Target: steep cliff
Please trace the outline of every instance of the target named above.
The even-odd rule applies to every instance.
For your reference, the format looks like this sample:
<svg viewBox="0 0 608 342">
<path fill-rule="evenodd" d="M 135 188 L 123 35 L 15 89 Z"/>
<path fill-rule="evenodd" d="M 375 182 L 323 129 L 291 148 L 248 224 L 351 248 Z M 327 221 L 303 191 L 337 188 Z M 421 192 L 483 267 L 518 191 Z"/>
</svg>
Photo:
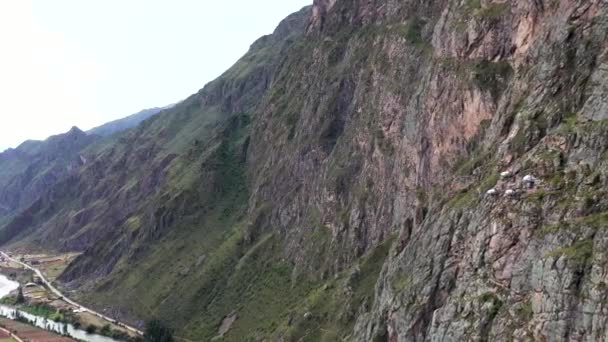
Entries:
<svg viewBox="0 0 608 342">
<path fill-rule="evenodd" d="M 254 171 L 259 169 L 257 194 L 278 206 L 270 221 L 284 232 L 289 245 L 304 242 L 311 210 L 316 210 L 320 224 L 331 232 L 329 268 L 342 270 L 389 235 L 399 234 L 379 277 L 374 296 L 360 308 L 355 333 L 348 340 L 507 340 L 511 339 L 560 340 L 597 340 L 605 336 L 605 247 L 606 209 L 605 192 L 606 110 L 607 2 L 598 1 L 510 2 L 468 1 L 405 1 L 338 3 L 321 2 L 308 39 L 315 43 L 303 67 L 292 76 L 307 81 L 298 83 L 286 73 L 282 89 L 304 88 L 293 133 L 276 122 L 255 131 L 252 143 Z M 309 266 L 307 249 L 290 247 L 287 251 L 301 267 Z M 520 187 L 523 175 L 532 173 L 541 179 L 536 189 L 527 192 Z M 272 106 L 281 102 L 269 100 L 261 115 L 278 115 Z M 498 181 L 498 174 L 506 169 L 515 174 L 513 179 Z M 486 190 L 496 186 L 501 197 L 483 197 Z M 514 197 L 501 196 L 507 188 L 517 191 Z M 273 151 L 265 148 L 273 140 Z"/>
<path fill-rule="evenodd" d="M 81 297 L 131 322 L 158 316 L 176 328 L 180 336 L 192 339 L 319 341 L 597 340 L 606 335 L 608 201 L 604 200 L 607 182 L 608 118 L 608 3 L 602 0 L 508 1 L 470 0 L 315 0 L 313 6 L 287 18 L 272 35 L 259 39 L 236 65 L 189 99 L 113 139 L 86 148 L 92 160 L 5 227 L 17 231 L 27 225 L 27 236 L 13 236 L 13 246 L 26 247 L 48 241 L 55 248 L 84 251 L 61 277 L 64 286 L 77 289 Z M 521 178 L 528 173 L 538 178 L 534 189 L 524 189 Z M 502 171 L 510 171 L 511 177 L 499 178 Z M 485 195 L 493 187 L 499 195 Z"/>
<path fill-rule="evenodd" d="M 283 91 L 265 100 L 253 130 L 250 163 L 254 181 L 254 203 L 271 203 L 273 209 L 267 221 L 285 237 L 285 252 L 302 273 L 320 269 L 329 275 L 344 274 L 340 291 L 352 292 L 349 303 L 357 303 L 351 280 L 361 275 L 360 264 L 392 235 L 397 237 L 372 294 L 344 320 L 324 316 L 321 302 L 305 305 L 312 312 L 316 326 L 303 318 L 295 325 L 316 338 L 339 335 L 350 340 L 501 340 L 534 338 L 538 340 L 599 339 L 605 335 L 605 278 L 604 257 L 605 199 L 606 104 L 607 2 L 598 1 L 429 1 L 338 2 L 317 1 L 303 47 L 293 53 L 299 57 L 279 75 L 274 87 Z M 521 189 L 521 179 L 525 174 L 535 174 L 541 182 L 532 192 Z M 312 236 L 325 233 L 330 242 L 321 250 Z M 501 197 L 484 197 L 486 190 L 496 186 Z M 515 178 L 499 181 L 499 173 L 510 169 Z M 358 316 L 352 336 L 346 323 Z M 502 197 L 507 188 L 516 191 L 516 197 Z"/>
</svg>

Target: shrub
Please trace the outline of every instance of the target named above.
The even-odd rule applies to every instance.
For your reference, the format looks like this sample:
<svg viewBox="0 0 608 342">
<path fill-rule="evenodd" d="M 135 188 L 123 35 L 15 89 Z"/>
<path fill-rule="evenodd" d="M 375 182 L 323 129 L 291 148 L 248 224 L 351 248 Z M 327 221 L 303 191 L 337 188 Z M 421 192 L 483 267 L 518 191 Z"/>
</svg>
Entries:
<svg viewBox="0 0 608 342">
<path fill-rule="evenodd" d="M 89 334 L 95 334 L 97 331 L 97 326 L 93 325 L 94 324 L 89 324 L 86 328 L 86 333 Z"/>
</svg>

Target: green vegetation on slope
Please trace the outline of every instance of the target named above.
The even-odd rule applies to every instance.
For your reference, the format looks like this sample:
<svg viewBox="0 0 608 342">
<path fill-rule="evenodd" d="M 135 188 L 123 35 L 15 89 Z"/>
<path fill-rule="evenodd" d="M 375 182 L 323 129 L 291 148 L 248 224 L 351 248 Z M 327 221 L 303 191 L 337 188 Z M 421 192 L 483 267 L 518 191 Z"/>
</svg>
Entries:
<svg viewBox="0 0 608 342">
<path fill-rule="evenodd" d="M 352 267 L 340 273 L 336 278 L 320 284 L 308 293 L 304 302 L 295 307 L 291 318 L 278 329 L 276 335 L 284 336 L 290 341 L 333 341 L 347 339 L 351 332 L 360 309 L 365 312 L 370 310 L 374 303 L 374 289 L 384 262 L 394 240 L 390 239 L 362 258 L 360 262 Z"/>
</svg>

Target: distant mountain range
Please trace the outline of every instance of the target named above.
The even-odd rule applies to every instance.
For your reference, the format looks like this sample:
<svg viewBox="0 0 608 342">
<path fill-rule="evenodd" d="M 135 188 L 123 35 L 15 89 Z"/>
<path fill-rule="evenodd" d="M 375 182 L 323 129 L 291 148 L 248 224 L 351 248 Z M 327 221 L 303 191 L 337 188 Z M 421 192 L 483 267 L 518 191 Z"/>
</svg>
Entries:
<svg viewBox="0 0 608 342">
<path fill-rule="evenodd" d="M 25 209 L 34 204 L 57 183 L 74 173 L 86 163 L 85 149 L 96 142 L 98 146 L 103 144 L 104 138 L 127 130 L 136 126 L 147 119 L 175 105 L 169 105 L 164 107 L 147 109 L 121 119 L 110 122 L 85 132 L 77 127 L 72 127 L 68 132 L 52 136 L 44 140 L 27 140 L 15 148 L 9 148 L 0 154 L 0 226 L 12 219 L 12 214 L 21 210 Z M 2 236 L 7 230 L 3 230 L 0 234 Z"/>
</svg>

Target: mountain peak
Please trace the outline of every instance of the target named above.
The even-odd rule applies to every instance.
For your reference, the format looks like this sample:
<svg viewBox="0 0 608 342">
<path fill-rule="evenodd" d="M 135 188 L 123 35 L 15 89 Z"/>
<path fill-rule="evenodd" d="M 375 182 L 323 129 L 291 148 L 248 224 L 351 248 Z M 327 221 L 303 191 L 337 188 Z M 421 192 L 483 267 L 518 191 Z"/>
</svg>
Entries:
<svg viewBox="0 0 608 342">
<path fill-rule="evenodd" d="M 72 135 L 76 134 L 81 135 L 79 134 L 84 134 L 84 131 L 83 131 L 79 128 L 77 126 L 73 126 L 67 133 L 68 135 Z"/>
</svg>

